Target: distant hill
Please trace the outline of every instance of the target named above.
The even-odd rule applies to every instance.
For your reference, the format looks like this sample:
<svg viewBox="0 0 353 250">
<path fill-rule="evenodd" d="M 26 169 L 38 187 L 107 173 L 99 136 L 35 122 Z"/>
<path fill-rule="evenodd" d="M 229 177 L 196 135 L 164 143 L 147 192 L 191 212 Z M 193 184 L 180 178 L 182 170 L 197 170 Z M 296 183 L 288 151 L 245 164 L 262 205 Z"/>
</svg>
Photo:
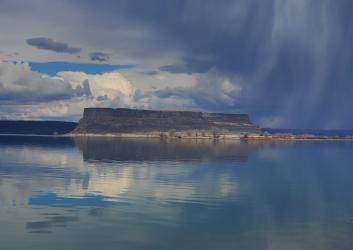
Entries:
<svg viewBox="0 0 353 250">
<path fill-rule="evenodd" d="M 77 123 L 73 122 L 51 121 L 22 121 L 6 120 L 2 120 L 0 123 L 0 134 L 25 134 L 46 135 L 65 134 L 70 132 L 76 128 Z"/>
</svg>

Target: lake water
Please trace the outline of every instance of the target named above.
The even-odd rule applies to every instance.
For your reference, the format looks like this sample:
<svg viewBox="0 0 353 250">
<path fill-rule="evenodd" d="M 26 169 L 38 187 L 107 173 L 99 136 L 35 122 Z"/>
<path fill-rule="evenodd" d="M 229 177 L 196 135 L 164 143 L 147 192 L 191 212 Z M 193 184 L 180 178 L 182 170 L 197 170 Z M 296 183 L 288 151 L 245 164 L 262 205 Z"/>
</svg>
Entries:
<svg viewBox="0 0 353 250">
<path fill-rule="evenodd" d="M 275 249 L 282 250 L 303 249 L 332 250 L 353 250 L 353 144 L 349 142 L 280 142 L 273 143 L 218 142 L 183 140 L 177 141 L 97 139 L 81 139 L 38 137 L 11 137 L 1 136 L 0 141 L 0 250 L 15 249 L 37 250 L 46 249 L 192 249 Z"/>
</svg>

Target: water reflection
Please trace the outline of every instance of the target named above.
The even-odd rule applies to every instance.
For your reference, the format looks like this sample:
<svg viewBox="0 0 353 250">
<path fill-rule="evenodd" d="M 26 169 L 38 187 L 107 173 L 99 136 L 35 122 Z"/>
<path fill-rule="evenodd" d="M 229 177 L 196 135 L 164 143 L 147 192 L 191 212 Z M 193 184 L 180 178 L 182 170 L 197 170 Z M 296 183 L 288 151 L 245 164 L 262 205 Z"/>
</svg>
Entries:
<svg viewBox="0 0 353 250">
<path fill-rule="evenodd" d="M 353 224 L 349 221 L 353 214 L 353 169 L 351 165 L 353 144 L 348 143 L 272 143 L 260 144 L 235 141 L 214 143 L 209 141 L 176 140 L 172 141 L 146 140 L 125 140 L 90 138 L 72 139 L 68 138 L 0 137 L 0 235 L 1 249 L 191 249 L 349 249 L 353 244 Z"/>
<path fill-rule="evenodd" d="M 94 160 L 135 161 L 159 161 L 164 160 L 173 161 L 219 159 L 224 159 L 242 161 L 247 161 L 249 153 L 256 148 L 256 144 L 250 144 L 236 140 L 232 141 L 193 140 L 178 140 L 138 139 L 122 139 L 106 138 L 82 137 L 80 138 L 75 138 L 75 142 L 82 152 L 84 160 Z"/>
<path fill-rule="evenodd" d="M 51 229 L 57 227 L 66 227 L 67 223 L 79 221 L 79 217 L 75 216 L 69 216 L 51 215 L 53 216 L 48 216 L 44 219 L 47 219 L 42 221 L 27 222 L 25 226 L 27 230 L 31 233 L 52 233 Z"/>
</svg>

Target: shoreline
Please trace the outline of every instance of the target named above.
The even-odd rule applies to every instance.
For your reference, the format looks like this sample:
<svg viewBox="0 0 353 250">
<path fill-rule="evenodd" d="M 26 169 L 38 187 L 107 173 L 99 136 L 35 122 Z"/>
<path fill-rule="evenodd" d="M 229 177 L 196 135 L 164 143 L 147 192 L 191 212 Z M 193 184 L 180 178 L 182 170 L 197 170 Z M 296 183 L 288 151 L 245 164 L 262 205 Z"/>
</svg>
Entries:
<svg viewBox="0 0 353 250">
<path fill-rule="evenodd" d="M 243 138 L 244 140 L 253 141 L 353 141 L 353 136 L 332 136 L 312 135 L 304 135 L 306 134 L 298 135 L 290 135 L 276 134 L 272 134 L 270 135 L 249 136 L 245 137 L 247 138 Z"/>
<path fill-rule="evenodd" d="M 235 134 L 221 135 L 217 137 L 207 136 L 170 136 L 158 133 L 159 134 L 137 134 L 133 133 L 111 134 L 98 134 L 89 133 L 85 134 L 55 134 L 50 135 L 32 134 L 0 134 L 0 136 L 27 137 L 40 137 L 63 138 L 87 138 L 91 137 L 100 138 L 133 138 L 149 139 L 172 140 L 180 140 L 184 139 L 221 141 L 236 140 L 254 142 L 258 141 L 259 142 L 288 141 L 353 141 L 353 136 L 339 137 L 341 136 L 326 136 L 304 135 L 292 135 L 288 136 L 278 135 L 253 135 Z"/>
<path fill-rule="evenodd" d="M 211 140 L 241 140 L 244 135 L 242 134 L 224 134 L 215 136 L 210 134 L 202 135 L 191 135 L 193 134 L 188 135 L 187 133 L 175 133 L 175 135 L 171 135 L 167 133 L 159 132 L 153 132 L 149 133 L 124 133 L 114 134 L 108 133 L 104 134 L 82 133 L 77 133 L 69 134 L 70 136 L 75 137 L 103 137 L 126 138 L 147 138 L 162 139 L 160 140 L 167 139 L 190 139 Z"/>
<path fill-rule="evenodd" d="M 254 141 L 353 141 L 353 136 L 336 136 L 302 135 L 289 135 L 275 134 L 269 135 L 238 133 L 240 134 L 220 134 L 216 135 L 209 134 L 202 136 L 189 135 L 184 133 L 181 134 L 171 135 L 161 132 L 156 132 L 154 133 L 136 133 L 102 134 L 85 133 L 69 134 L 69 136 L 76 137 L 104 137 L 127 138 L 144 138 L 167 139 L 184 139 L 217 140 L 231 140 Z"/>
</svg>

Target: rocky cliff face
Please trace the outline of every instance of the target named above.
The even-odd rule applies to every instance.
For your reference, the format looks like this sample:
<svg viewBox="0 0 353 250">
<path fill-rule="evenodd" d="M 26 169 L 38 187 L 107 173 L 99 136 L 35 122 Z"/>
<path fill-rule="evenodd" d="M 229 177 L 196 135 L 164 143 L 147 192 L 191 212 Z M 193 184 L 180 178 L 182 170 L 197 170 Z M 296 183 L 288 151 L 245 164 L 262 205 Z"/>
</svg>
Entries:
<svg viewBox="0 0 353 250">
<path fill-rule="evenodd" d="M 103 108 L 85 108 L 83 117 L 72 134 L 108 134 L 131 133 L 167 133 L 193 131 L 206 132 L 229 133 L 260 133 L 259 128 L 250 122 L 248 115 L 244 114 L 231 114 L 211 113 L 184 111 L 157 111 L 147 110 L 127 109 L 121 108 L 117 109 Z"/>
</svg>

